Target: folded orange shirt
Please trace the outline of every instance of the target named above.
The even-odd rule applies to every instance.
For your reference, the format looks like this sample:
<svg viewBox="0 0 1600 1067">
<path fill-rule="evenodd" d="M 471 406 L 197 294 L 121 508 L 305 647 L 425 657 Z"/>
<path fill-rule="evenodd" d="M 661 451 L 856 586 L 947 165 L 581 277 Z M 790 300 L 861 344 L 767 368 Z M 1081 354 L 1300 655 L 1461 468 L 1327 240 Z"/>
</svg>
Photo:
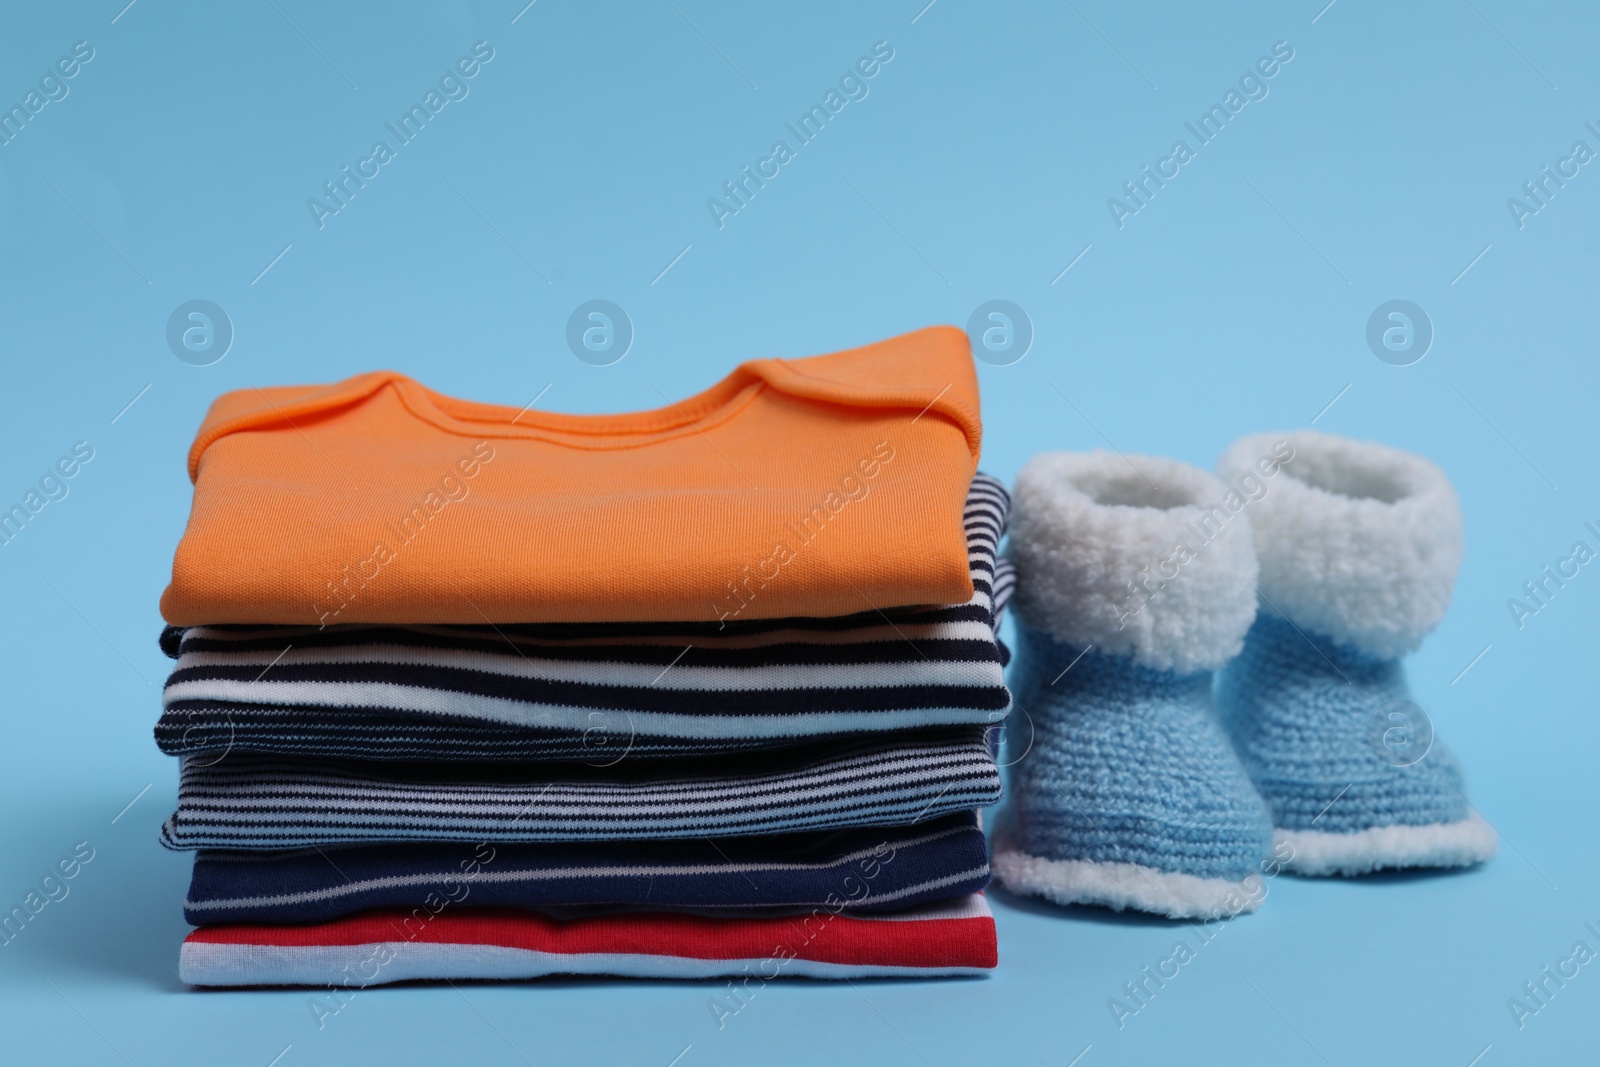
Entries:
<svg viewBox="0 0 1600 1067">
<path fill-rule="evenodd" d="M 393 371 L 364 374 L 333 385 L 240 390 L 215 400 L 189 454 L 194 504 L 160 608 L 171 624 L 255 623 L 271 624 L 700 621 L 842 615 L 894 606 L 965 603 L 973 594 L 962 514 L 981 439 L 977 383 L 965 333 L 940 326 L 857 349 L 807 359 L 750 361 L 700 395 L 652 411 L 610 416 L 562 416 L 444 397 Z"/>
</svg>

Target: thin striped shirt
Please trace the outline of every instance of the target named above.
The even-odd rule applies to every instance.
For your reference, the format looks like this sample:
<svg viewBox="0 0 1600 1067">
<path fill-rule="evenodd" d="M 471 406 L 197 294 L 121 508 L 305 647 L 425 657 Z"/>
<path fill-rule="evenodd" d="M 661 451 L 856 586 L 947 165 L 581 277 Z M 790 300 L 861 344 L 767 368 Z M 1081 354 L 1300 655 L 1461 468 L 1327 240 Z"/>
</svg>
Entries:
<svg viewBox="0 0 1600 1067">
<path fill-rule="evenodd" d="M 571 764 L 453 764 L 315 760 L 234 753 L 217 763 L 196 755 L 183 758 L 177 810 L 163 827 L 162 842 L 172 848 L 282 849 L 367 841 L 574 841 L 694 838 L 767 834 L 870 825 L 903 825 L 998 802 L 1002 787 L 993 749 L 996 727 L 955 727 L 796 747 L 734 760 L 714 757 L 665 765 L 628 761 L 602 771 Z"/>
</svg>

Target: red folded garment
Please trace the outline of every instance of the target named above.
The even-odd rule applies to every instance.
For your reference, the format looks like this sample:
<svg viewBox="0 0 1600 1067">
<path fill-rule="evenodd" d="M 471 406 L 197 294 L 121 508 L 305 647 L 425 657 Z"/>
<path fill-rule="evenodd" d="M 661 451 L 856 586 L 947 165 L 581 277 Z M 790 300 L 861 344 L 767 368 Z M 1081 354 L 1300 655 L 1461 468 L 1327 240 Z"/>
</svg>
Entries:
<svg viewBox="0 0 1600 1067">
<path fill-rule="evenodd" d="M 679 913 L 627 912 L 563 920 L 537 912 L 512 909 L 454 907 L 441 897 L 438 910 L 377 909 L 323 924 L 291 926 L 236 924 L 201 927 L 186 939 L 180 954 L 180 978 L 189 984 L 207 986 L 305 985 L 355 988 L 416 979 L 526 979 L 563 973 L 648 978 L 736 977 L 764 982 L 779 977 L 844 978 L 971 975 L 996 967 L 997 951 L 994 920 L 981 893 L 896 913 L 862 916 L 822 907 L 808 913 L 728 918 Z"/>
</svg>

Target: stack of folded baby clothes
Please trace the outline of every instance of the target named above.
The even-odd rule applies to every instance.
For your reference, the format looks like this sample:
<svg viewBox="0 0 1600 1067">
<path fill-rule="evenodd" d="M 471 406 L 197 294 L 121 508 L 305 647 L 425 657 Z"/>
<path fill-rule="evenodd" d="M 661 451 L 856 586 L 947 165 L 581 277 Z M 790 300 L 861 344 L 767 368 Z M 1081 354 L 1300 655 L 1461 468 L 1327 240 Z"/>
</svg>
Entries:
<svg viewBox="0 0 1600 1067">
<path fill-rule="evenodd" d="M 673 977 L 951 975 L 994 967 L 995 928 L 980 892 L 990 876 L 977 810 L 999 799 L 994 736 L 1010 708 L 996 628 L 1009 578 L 994 562 L 1009 502 L 1001 485 L 974 470 L 981 440 L 976 381 L 964 334 L 939 328 L 824 357 L 749 362 L 706 392 L 650 413 L 575 417 L 456 401 L 389 372 L 322 386 L 238 391 L 216 400 L 188 457 L 195 502 L 165 597 L 163 648 L 176 659 L 156 736 L 163 751 L 183 758 L 177 810 L 162 831 L 167 846 L 199 850 L 185 914 L 197 926 L 180 953 L 183 980 L 200 985 L 365 985 L 416 978 L 521 978 L 561 972 Z"/>
</svg>

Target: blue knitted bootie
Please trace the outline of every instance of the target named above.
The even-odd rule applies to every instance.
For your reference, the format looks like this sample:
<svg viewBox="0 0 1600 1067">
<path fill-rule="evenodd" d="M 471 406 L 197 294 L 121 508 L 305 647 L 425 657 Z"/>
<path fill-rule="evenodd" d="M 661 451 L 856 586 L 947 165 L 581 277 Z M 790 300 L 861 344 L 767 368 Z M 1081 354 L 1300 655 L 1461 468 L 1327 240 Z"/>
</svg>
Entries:
<svg viewBox="0 0 1600 1067">
<path fill-rule="evenodd" d="M 1011 804 L 1001 817 L 991 866 L 1008 889 L 1061 903 L 1133 908 L 1178 918 L 1230 917 L 1256 908 L 1267 894 L 1263 874 L 1273 875 L 1271 819 L 1212 712 L 1212 673 L 1238 652 L 1256 611 L 1256 564 L 1248 520 L 1225 513 L 1226 488 L 1207 472 L 1168 460 L 1098 453 L 1038 455 L 1022 469 L 1015 492 L 1009 553 L 1017 569 L 1018 654 L 1009 677 L 1016 707 L 1032 721 L 1032 737 L 1014 727 L 1007 746 L 1027 749 L 1011 753 Z M 1225 509 L 1221 521 L 1210 519 L 1212 506 Z"/>
<path fill-rule="evenodd" d="M 1217 698 L 1233 743 L 1272 812 L 1286 869 L 1306 875 L 1359 874 L 1383 868 L 1465 866 L 1485 860 L 1496 852 L 1496 834 L 1468 802 L 1459 763 L 1437 739 L 1427 714 L 1411 701 L 1399 657 L 1415 649 L 1446 613 L 1462 553 L 1462 523 L 1456 495 L 1442 471 L 1421 457 L 1375 444 L 1304 431 L 1243 438 L 1219 460 L 1219 473 L 1253 499 L 1248 509 L 1260 561 L 1261 615 L 1249 633 L 1243 653 L 1221 675 Z"/>
</svg>

